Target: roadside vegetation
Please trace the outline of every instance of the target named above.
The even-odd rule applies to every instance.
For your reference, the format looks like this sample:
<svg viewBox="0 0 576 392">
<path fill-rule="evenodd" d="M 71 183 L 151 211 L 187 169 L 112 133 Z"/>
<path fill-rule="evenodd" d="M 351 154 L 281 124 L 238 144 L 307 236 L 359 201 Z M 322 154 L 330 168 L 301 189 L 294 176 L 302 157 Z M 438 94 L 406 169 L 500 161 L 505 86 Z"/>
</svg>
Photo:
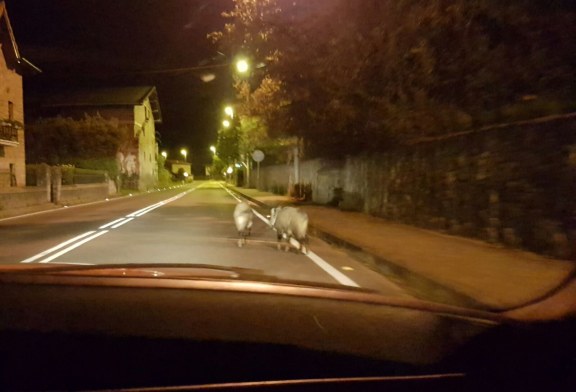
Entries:
<svg viewBox="0 0 576 392">
<path fill-rule="evenodd" d="M 209 38 L 230 58 L 247 58 L 252 66 L 248 75 L 236 75 L 235 83 L 240 119 L 237 128 L 238 148 L 240 152 L 264 146 L 292 145 L 302 147 L 308 157 L 334 157 L 361 152 L 380 151 L 417 140 L 502 123 L 574 111 L 576 106 L 576 9 L 571 1 L 553 0 L 549 1 L 441 0 L 422 1 L 410 0 L 235 0 L 233 9 L 223 15 L 228 22 L 223 30 L 210 34 Z M 222 140 L 231 131 L 222 129 Z"/>
</svg>

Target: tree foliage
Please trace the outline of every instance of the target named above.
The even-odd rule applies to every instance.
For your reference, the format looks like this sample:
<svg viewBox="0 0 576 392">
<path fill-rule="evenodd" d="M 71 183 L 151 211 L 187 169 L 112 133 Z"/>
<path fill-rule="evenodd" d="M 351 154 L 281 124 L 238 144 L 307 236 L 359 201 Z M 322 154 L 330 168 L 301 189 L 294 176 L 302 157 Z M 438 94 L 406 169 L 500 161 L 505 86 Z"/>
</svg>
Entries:
<svg viewBox="0 0 576 392">
<path fill-rule="evenodd" d="M 249 55 L 254 64 L 266 65 L 255 69 L 250 78 L 236 82 L 236 88 L 245 113 L 260 118 L 271 136 L 290 135 L 303 138 L 309 154 L 317 155 L 339 155 L 361 151 L 380 150 L 389 146 L 423 137 L 444 134 L 498 122 L 525 118 L 538 114 L 548 114 L 572 108 L 576 99 L 576 11 L 570 2 L 556 1 L 549 2 L 478 0 L 333 0 L 235 0 L 235 9 L 224 15 L 229 21 L 224 30 L 210 37 L 230 53 Z"/>
<path fill-rule="evenodd" d="M 122 146 L 129 141 L 130 133 L 120 126 L 117 120 L 104 119 L 100 116 L 86 116 L 79 120 L 63 117 L 43 118 L 27 126 L 26 133 L 26 154 L 28 163 L 46 163 L 51 165 L 70 164 L 81 166 L 89 166 L 93 163 L 103 161 L 115 161 L 115 155 Z"/>
</svg>

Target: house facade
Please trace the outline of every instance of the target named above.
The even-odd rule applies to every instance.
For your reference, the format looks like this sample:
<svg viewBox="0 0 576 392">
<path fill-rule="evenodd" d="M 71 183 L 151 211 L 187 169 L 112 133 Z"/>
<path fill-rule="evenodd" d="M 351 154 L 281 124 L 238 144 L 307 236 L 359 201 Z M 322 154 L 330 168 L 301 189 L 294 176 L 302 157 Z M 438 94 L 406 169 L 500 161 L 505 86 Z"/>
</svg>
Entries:
<svg viewBox="0 0 576 392">
<path fill-rule="evenodd" d="M 22 74 L 27 71 L 40 71 L 21 56 L 18 50 L 4 1 L 0 1 L 0 191 L 17 187 L 22 187 L 26 186 L 25 172 L 24 110 Z"/>
<path fill-rule="evenodd" d="M 180 180 L 185 179 L 192 182 L 193 176 L 192 171 L 192 167 L 191 163 L 181 161 L 177 160 L 167 160 L 166 163 L 166 167 L 172 175 L 176 176 Z"/>
<path fill-rule="evenodd" d="M 125 128 L 129 135 L 127 143 L 120 147 L 116 157 L 118 166 L 121 176 L 122 187 L 144 190 L 154 187 L 158 182 L 158 147 L 156 137 L 156 125 L 162 121 L 157 92 L 154 86 L 138 86 L 77 91 L 44 97 L 42 105 L 42 116 L 61 116 L 79 119 L 86 115 L 98 115 L 108 119 L 117 119 L 121 127 Z"/>
</svg>

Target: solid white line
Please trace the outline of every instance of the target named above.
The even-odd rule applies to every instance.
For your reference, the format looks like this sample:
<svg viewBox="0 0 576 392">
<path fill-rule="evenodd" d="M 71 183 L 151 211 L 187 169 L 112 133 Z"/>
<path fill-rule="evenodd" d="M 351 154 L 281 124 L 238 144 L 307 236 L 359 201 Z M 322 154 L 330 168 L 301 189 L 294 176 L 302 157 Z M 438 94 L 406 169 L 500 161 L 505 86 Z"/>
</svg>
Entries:
<svg viewBox="0 0 576 392">
<path fill-rule="evenodd" d="M 96 264 L 89 263 L 85 263 L 67 262 L 55 262 L 51 264 L 66 265 L 94 265 Z"/>
<path fill-rule="evenodd" d="M 90 241 L 104 234 L 108 233 L 108 230 L 104 230 L 98 232 L 87 238 L 74 244 L 47 258 L 40 261 L 38 262 L 41 263 L 48 263 L 58 257 L 84 244 L 85 243 Z"/>
<path fill-rule="evenodd" d="M 119 223 L 118 223 L 115 225 L 110 228 L 113 229 L 114 229 L 123 225 L 135 219 L 136 218 L 128 218 L 124 220 L 123 220 Z"/>
<path fill-rule="evenodd" d="M 306 256 L 310 258 L 313 262 L 329 274 L 340 283 L 343 285 L 355 287 L 361 287 L 355 282 L 349 278 L 334 267 L 328 263 L 312 251 L 308 250 Z"/>
<path fill-rule="evenodd" d="M 255 215 L 269 226 L 270 226 L 270 223 L 268 219 L 257 211 L 253 209 L 253 211 Z"/>
<path fill-rule="evenodd" d="M 117 223 L 125 219 L 126 218 L 120 218 L 118 219 L 113 221 L 109 223 L 99 227 L 99 229 L 104 229 Z"/>
<path fill-rule="evenodd" d="M 305 255 L 313 261 L 316 265 L 322 269 L 336 280 L 343 285 L 355 287 L 360 287 L 358 284 L 335 268 L 312 251 L 308 250 L 308 251 Z M 265 217 L 253 209 L 252 209 L 256 216 L 269 226 L 270 226 L 270 221 Z M 294 246 L 299 249 L 300 245 L 299 241 L 291 238 L 290 243 Z M 225 187 L 220 184 L 223 188 L 237 200 L 242 201 L 235 195 Z"/>
<path fill-rule="evenodd" d="M 239 202 L 243 202 L 241 201 L 243 200 L 238 197 L 232 192 L 221 184 L 218 184 L 227 192 L 235 199 Z"/>
<path fill-rule="evenodd" d="M 44 256 L 65 246 L 82 238 L 92 234 L 96 232 L 94 231 L 89 231 L 64 242 L 56 246 L 51 248 L 36 255 L 21 261 L 21 263 L 29 263 Z"/>
</svg>

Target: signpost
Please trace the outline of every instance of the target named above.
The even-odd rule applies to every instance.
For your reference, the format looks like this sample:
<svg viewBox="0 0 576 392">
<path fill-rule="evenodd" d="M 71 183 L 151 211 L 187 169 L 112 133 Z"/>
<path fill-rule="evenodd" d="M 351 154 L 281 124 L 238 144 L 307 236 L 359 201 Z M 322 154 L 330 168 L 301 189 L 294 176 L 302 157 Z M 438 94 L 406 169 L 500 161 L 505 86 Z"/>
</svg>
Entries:
<svg viewBox="0 0 576 392">
<path fill-rule="evenodd" d="M 256 188 L 259 189 L 260 175 L 260 162 L 264 160 L 265 156 L 265 154 L 260 150 L 254 150 L 252 153 L 252 157 L 255 162 L 257 162 L 257 181 Z"/>
</svg>

